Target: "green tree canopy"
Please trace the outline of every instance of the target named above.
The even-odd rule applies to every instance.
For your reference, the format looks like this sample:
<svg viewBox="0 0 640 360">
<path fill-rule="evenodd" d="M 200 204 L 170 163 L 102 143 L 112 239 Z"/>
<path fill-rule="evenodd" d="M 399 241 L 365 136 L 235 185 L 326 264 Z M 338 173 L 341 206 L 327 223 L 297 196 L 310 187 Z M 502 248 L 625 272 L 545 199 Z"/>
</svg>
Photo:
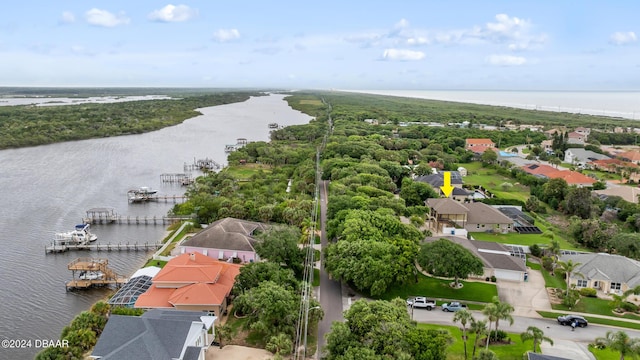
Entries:
<svg viewBox="0 0 640 360">
<path fill-rule="evenodd" d="M 439 240 L 422 245 L 418 257 L 418 262 L 422 268 L 432 274 L 439 276 L 454 278 L 457 288 L 460 278 L 467 278 L 470 274 L 482 275 L 484 271 L 482 261 L 476 256 L 468 250 L 461 246 L 446 239 L 439 239 Z"/>
<path fill-rule="evenodd" d="M 297 246 L 301 235 L 299 229 L 295 227 L 280 226 L 276 226 L 256 236 L 261 240 L 256 246 L 256 251 L 259 256 L 272 262 L 283 265 L 294 271 L 297 276 L 301 276 L 303 269 L 303 263 L 305 256 L 304 251 Z"/>
</svg>

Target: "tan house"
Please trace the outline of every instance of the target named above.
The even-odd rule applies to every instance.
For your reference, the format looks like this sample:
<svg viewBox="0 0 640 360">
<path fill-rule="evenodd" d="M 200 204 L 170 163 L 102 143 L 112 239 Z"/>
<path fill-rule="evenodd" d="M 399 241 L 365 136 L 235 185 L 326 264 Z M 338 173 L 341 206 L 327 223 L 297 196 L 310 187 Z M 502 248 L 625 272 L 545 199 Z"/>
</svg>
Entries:
<svg viewBox="0 0 640 360">
<path fill-rule="evenodd" d="M 633 163 L 637 165 L 640 165 L 640 152 L 632 150 L 627 151 L 622 153 L 619 153 L 617 156 L 625 161 L 627 161 Z"/>
<path fill-rule="evenodd" d="M 495 208 L 480 202 L 470 203 L 460 203 L 450 198 L 431 198 L 426 200 L 426 204 L 430 209 L 429 219 L 432 228 L 438 232 L 442 232 L 444 227 L 456 227 L 463 228 L 470 232 L 494 232 L 505 233 L 514 230 L 514 221 Z"/>
<path fill-rule="evenodd" d="M 495 148 L 496 146 L 494 142 L 490 139 L 486 138 L 481 138 L 483 139 L 466 139 L 465 142 L 465 149 L 468 150 L 477 149 L 478 147 L 482 147 L 486 149 L 489 148 Z"/>
<path fill-rule="evenodd" d="M 561 256 L 560 260 L 564 262 L 571 261 L 579 264 L 573 272 L 569 281 L 569 285 L 575 285 L 578 289 L 583 288 L 593 288 L 604 294 L 621 294 L 630 289 L 640 285 L 640 262 L 618 255 L 614 255 L 603 253 L 585 253 L 587 254 L 565 255 Z"/>
</svg>

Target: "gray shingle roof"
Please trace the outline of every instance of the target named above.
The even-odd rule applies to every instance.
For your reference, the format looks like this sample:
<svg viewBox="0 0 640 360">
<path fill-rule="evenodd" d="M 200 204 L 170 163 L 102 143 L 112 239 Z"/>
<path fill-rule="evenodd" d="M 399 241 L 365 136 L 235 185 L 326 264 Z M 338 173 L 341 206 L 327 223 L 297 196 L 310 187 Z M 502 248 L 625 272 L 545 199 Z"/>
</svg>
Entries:
<svg viewBox="0 0 640 360">
<path fill-rule="evenodd" d="M 550 355 L 529 352 L 527 353 L 528 357 L 527 360 L 572 360 L 567 358 L 554 356 Z"/>
<path fill-rule="evenodd" d="M 515 222 L 495 208 L 486 204 L 478 202 L 473 203 L 469 203 L 465 205 L 469 210 L 467 217 L 467 223 L 472 224 L 512 224 Z"/>
<path fill-rule="evenodd" d="M 640 284 L 640 262 L 618 255 L 612 255 L 604 253 L 592 253 L 588 254 L 564 255 L 559 259 L 565 262 L 571 260 L 575 263 L 580 263 L 573 273 L 580 272 L 587 280 L 605 280 L 620 283 L 626 283 L 630 287 L 634 287 Z"/>
<path fill-rule="evenodd" d="M 438 237 L 429 237 L 424 240 L 427 242 L 432 242 L 443 238 L 453 242 L 462 246 L 466 249 L 470 251 L 482 261 L 485 267 L 489 268 L 498 269 L 518 271 L 526 271 L 526 267 L 523 260 L 510 255 L 506 255 L 509 253 L 509 248 L 502 244 L 490 242 L 471 240 L 462 237 L 454 236 L 440 236 Z M 499 251 L 507 254 L 493 253 L 484 251 L 482 250 L 495 251 L 493 252 Z"/>
<path fill-rule="evenodd" d="M 92 353 L 93 357 L 99 357 L 104 360 L 134 359 L 143 360 L 171 360 L 179 357 L 193 321 L 200 321 L 201 312 L 160 310 L 152 309 L 139 317 L 133 316 L 111 315 Z"/>
<path fill-rule="evenodd" d="M 436 189 L 444 184 L 444 176 L 443 172 L 438 172 L 440 173 L 418 176 L 415 181 L 425 182 L 429 184 Z M 451 185 L 459 185 L 463 184 L 462 175 L 457 171 L 449 171 L 451 180 Z"/>
<path fill-rule="evenodd" d="M 262 223 L 243 220 L 232 218 L 224 218 L 211 224 L 205 229 L 196 234 L 189 239 L 183 242 L 182 246 L 187 246 L 205 248 L 220 249 L 240 251 L 255 251 L 254 247 L 257 241 L 253 236 L 255 230 L 259 230 L 263 231 L 269 228 L 270 226 Z"/>
</svg>

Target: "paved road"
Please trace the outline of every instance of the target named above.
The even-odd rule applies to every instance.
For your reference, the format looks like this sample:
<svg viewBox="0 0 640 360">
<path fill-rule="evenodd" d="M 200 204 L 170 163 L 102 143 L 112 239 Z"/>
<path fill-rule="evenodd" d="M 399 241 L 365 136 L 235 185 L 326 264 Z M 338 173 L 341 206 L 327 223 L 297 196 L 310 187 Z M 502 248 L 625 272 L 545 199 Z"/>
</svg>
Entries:
<svg viewBox="0 0 640 360">
<path fill-rule="evenodd" d="M 319 323 L 318 330 L 318 349 L 322 349 L 326 344 L 324 337 L 330 330 L 333 321 L 344 321 L 343 312 L 342 292 L 341 283 L 330 278 L 324 269 L 324 264 L 321 260 L 319 300 L 324 312 L 324 319 Z M 320 196 L 321 246 L 323 248 L 327 247 L 326 224 L 327 196 L 327 191 L 328 181 L 321 181 L 320 186 Z"/>
<path fill-rule="evenodd" d="M 578 328 L 574 331 L 571 331 L 571 327 L 559 325 L 557 321 L 553 319 L 544 319 L 514 316 L 514 324 L 512 325 L 501 319 L 499 329 L 514 333 L 520 333 L 525 332 L 528 326 L 534 326 L 544 331 L 544 335 L 553 339 L 567 340 L 584 343 L 589 343 L 598 337 L 604 337 L 607 331 L 617 331 L 621 329 L 608 326 L 590 324 L 587 328 Z M 445 325 L 455 325 L 452 320 L 454 313 L 444 312 L 439 308 L 430 311 L 421 309 L 414 309 L 412 318 L 418 322 Z M 623 329 L 631 338 L 640 338 L 640 331 L 628 329 Z M 479 311 L 472 311 L 474 317 L 478 319 L 485 319 L 484 315 Z"/>
</svg>

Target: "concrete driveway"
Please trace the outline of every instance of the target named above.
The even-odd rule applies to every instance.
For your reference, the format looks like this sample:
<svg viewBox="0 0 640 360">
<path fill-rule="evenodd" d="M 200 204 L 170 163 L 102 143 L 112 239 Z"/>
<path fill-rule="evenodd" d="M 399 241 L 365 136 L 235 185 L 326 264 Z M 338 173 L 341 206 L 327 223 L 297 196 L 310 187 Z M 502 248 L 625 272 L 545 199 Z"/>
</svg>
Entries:
<svg viewBox="0 0 640 360">
<path fill-rule="evenodd" d="M 541 317 L 535 310 L 551 310 L 551 307 L 543 276 L 539 271 L 528 269 L 528 281 L 524 282 L 519 282 L 502 280 L 498 280 L 496 283 L 500 300 L 510 304 L 514 307 L 514 311 L 513 315 L 527 317 Z"/>
</svg>

